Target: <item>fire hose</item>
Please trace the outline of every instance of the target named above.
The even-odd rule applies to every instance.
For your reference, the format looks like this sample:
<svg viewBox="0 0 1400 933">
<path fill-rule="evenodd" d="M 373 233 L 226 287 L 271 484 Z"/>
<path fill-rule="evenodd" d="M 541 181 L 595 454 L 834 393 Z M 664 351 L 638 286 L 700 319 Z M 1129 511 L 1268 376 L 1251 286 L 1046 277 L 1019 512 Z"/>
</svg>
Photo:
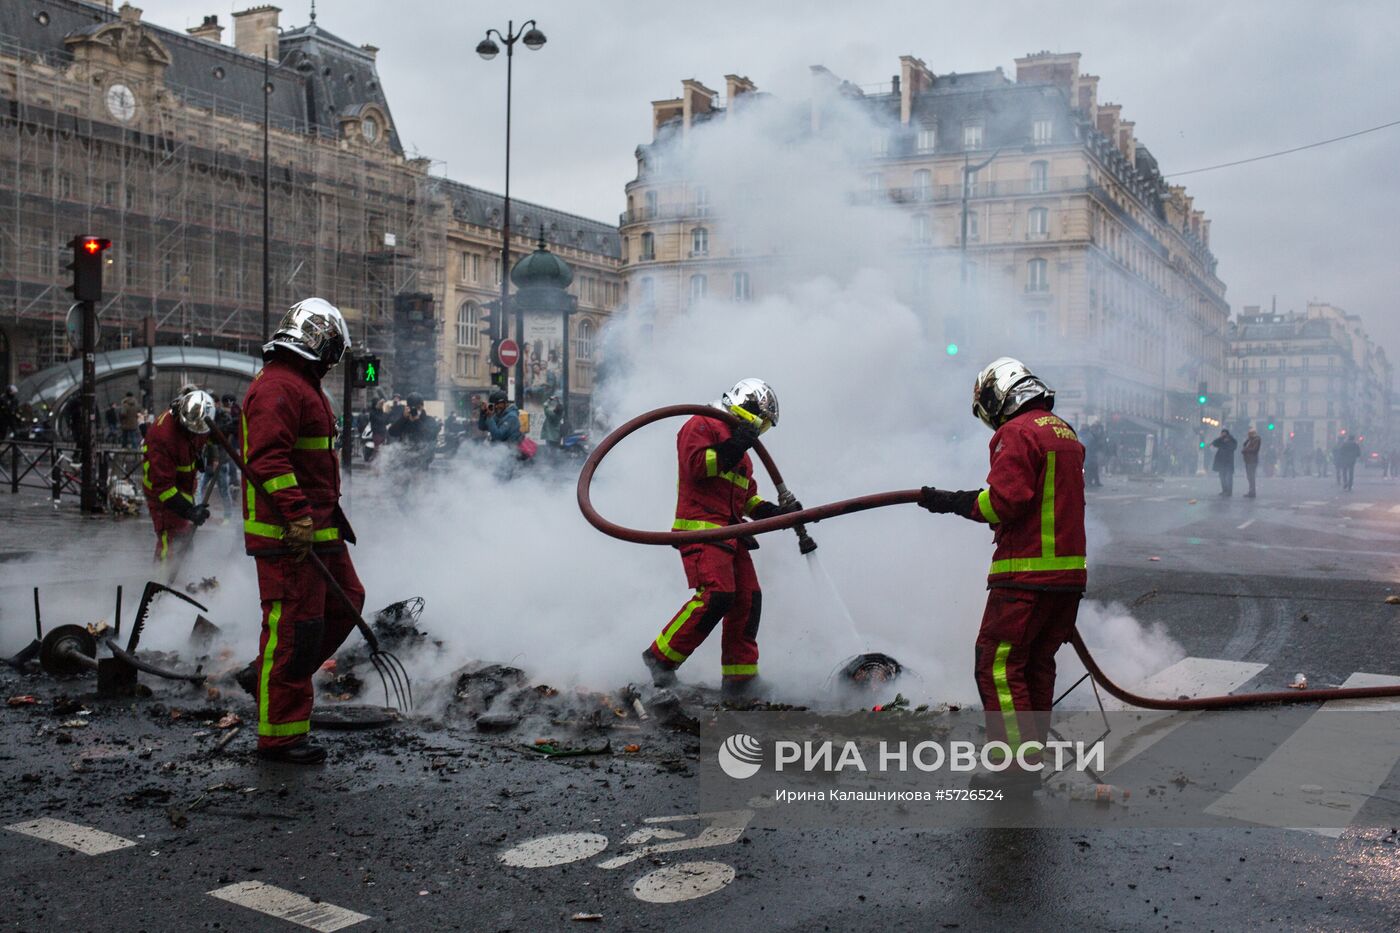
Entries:
<svg viewBox="0 0 1400 933">
<path fill-rule="evenodd" d="M 626 527 L 604 518 L 591 503 L 591 486 L 595 473 L 608 453 L 629 435 L 652 423 L 674 417 L 699 415 L 737 426 L 740 420 L 730 413 L 706 405 L 680 404 L 658 408 L 638 416 L 621 425 L 600 442 L 585 461 L 578 480 L 577 501 L 582 514 L 589 523 L 608 536 L 638 544 L 673 546 L 717 542 L 793 528 L 797 529 L 824 519 L 878 508 L 918 502 L 922 490 L 914 489 L 877 493 L 810 507 L 764 519 L 693 531 L 651 531 Z M 1400 685 L 1261 692 L 1244 694 L 1171 699 L 1142 696 L 1129 691 L 1110 680 L 1093 657 L 1077 630 L 1069 639 L 1087 672 L 1105 691 L 1128 705 L 1153 710 L 1214 710 L 1276 704 L 1294 704 L 1351 699 L 1400 698 Z M 782 498 L 790 495 L 774 460 L 761 441 L 752 446 Z"/>
</svg>

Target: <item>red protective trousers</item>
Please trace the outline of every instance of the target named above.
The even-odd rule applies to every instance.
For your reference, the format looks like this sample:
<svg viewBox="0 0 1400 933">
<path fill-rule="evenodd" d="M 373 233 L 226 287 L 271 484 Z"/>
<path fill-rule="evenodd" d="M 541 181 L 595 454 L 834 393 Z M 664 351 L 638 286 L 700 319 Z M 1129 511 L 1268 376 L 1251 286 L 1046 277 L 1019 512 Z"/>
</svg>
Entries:
<svg viewBox="0 0 1400 933">
<path fill-rule="evenodd" d="M 151 517 L 156 537 L 156 542 L 154 556 L 156 561 L 162 562 L 168 559 L 173 548 L 177 546 L 177 539 L 193 533 L 193 525 L 187 520 L 176 514 L 151 497 L 147 497 L 148 510 Z"/>
<path fill-rule="evenodd" d="M 355 605 L 354 614 L 333 591 L 309 559 L 299 562 L 288 556 L 258 556 L 256 560 L 263 618 L 258 665 L 258 746 L 263 749 L 294 744 L 309 732 L 314 698 L 312 676 L 336 652 L 354 627 L 366 596 L 346 548 L 316 553 Z"/>
<path fill-rule="evenodd" d="M 688 583 L 696 591 L 659 634 L 650 649 L 662 666 L 671 669 L 678 667 L 695 651 L 722 619 L 721 663 L 723 680 L 738 681 L 750 679 L 758 673 L 759 647 L 756 639 L 761 615 L 761 592 L 749 551 L 736 541 L 731 545 L 688 545 L 680 549 Z"/>
<path fill-rule="evenodd" d="M 1024 760 L 1032 765 L 1040 760 L 1039 749 L 1046 740 L 1054 694 L 1057 651 L 1074 630 L 1081 593 L 1063 592 L 997 587 L 990 589 L 975 649 L 975 676 L 986 717 L 987 741 L 1006 741 L 1014 755 L 1024 743 L 1040 743 L 1024 752 Z"/>
</svg>

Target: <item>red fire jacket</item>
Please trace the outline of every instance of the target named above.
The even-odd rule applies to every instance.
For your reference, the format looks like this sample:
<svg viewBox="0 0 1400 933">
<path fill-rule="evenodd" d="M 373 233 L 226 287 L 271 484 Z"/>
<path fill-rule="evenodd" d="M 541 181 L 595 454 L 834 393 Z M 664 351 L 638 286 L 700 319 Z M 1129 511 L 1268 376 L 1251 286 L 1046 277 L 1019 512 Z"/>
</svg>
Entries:
<svg viewBox="0 0 1400 933">
<path fill-rule="evenodd" d="M 185 430 L 168 410 L 161 413 L 149 427 L 141 450 L 143 455 L 142 480 L 149 507 L 154 510 L 178 495 L 193 505 L 196 488 L 198 455 L 205 442 L 205 437 Z"/>
<path fill-rule="evenodd" d="M 758 495 L 751 459 L 747 453 L 729 471 L 720 471 L 714 447 L 732 436 L 729 424 L 718 418 L 695 416 L 686 422 L 677 435 L 678 464 L 679 468 L 678 497 L 673 527 L 675 531 L 708 529 L 737 523 L 765 500 Z M 728 547 L 733 542 L 721 542 Z"/>
<path fill-rule="evenodd" d="M 981 490 L 969 517 L 994 526 L 996 547 L 988 578 L 989 586 L 1083 590 L 1086 584 L 1086 548 L 1084 522 L 1083 448 L 1072 428 L 1056 415 L 1044 409 L 1030 409 L 1011 418 L 994 433 L 990 443 L 990 469 L 987 487 Z"/>
<path fill-rule="evenodd" d="M 311 366 L 274 356 L 254 378 L 243 403 L 241 425 L 244 461 L 251 473 L 262 481 L 260 489 L 244 478 L 244 514 L 245 548 L 248 554 L 282 553 L 283 526 L 268 510 L 265 499 L 271 495 L 282 516 L 291 521 L 310 515 L 314 523 L 315 539 L 323 550 L 334 550 L 355 539 L 337 503 L 340 495 L 339 467 L 333 442 L 336 420 Z"/>
</svg>

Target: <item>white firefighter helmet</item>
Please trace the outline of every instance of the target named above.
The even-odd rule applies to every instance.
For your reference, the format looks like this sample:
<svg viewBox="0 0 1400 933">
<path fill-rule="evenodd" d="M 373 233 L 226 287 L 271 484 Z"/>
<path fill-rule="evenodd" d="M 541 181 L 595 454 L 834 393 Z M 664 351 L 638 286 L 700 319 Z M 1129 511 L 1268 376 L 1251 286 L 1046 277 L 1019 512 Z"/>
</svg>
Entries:
<svg viewBox="0 0 1400 933">
<path fill-rule="evenodd" d="M 1035 399 L 1046 399 L 1052 407 L 1055 393 L 1020 361 L 1009 357 L 1001 357 L 987 365 L 976 378 L 973 389 L 973 413 L 994 431 Z"/>
<path fill-rule="evenodd" d="M 334 305 L 318 296 L 302 300 L 291 306 L 284 315 L 270 342 L 263 347 L 265 352 L 281 347 L 309 360 L 331 366 L 339 362 L 351 345 L 350 332 L 342 314 Z"/>
<path fill-rule="evenodd" d="M 204 434 L 209 432 L 208 420 L 214 417 L 216 409 L 213 397 L 209 392 L 193 387 L 188 387 L 172 402 L 171 410 L 181 425 L 191 433 Z"/>
<path fill-rule="evenodd" d="M 775 393 L 767 383 L 757 378 L 746 378 L 739 381 L 717 401 L 713 404 L 716 408 L 727 411 L 747 421 L 756 423 L 760 434 L 779 423 L 779 404 Z"/>
</svg>

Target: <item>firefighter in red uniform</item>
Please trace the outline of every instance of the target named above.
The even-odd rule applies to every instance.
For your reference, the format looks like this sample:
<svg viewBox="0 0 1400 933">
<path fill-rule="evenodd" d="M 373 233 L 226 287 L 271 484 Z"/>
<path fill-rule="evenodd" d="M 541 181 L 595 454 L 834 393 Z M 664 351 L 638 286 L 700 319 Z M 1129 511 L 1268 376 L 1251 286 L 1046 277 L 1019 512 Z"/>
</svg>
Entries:
<svg viewBox="0 0 1400 933">
<path fill-rule="evenodd" d="M 170 554 L 172 540 L 188 534 L 207 520 L 210 514 L 207 506 L 195 502 L 198 459 L 209 429 L 206 419 L 214 415 L 214 401 L 209 393 L 191 387 L 182 392 L 172 403 L 170 409 L 161 413 L 149 428 L 141 449 L 143 455 L 142 482 L 156 536 L 155 559 L 164 562 Z"/>
<path fill-rule="evenodd" d="M 989 595 L 976 644 L 975 678 L 987 717 L 987 741 L 1004 741 L 1018 758 L 1015 766 L 988 777 L 989 783 L 1007 783 L 1025 789 L 1038 783 L 1037 773 L 1020 765 L 1036 766 L 1047 733 L 1054 692 L 1056 651 L 1071 637 L 1086 580 L 1084 509 L 1083 448 L 1072 428 L 1052 412 L 1055 393 L 1018 361 L 1004 356 L 985 367 L 974 384 L 973 412 L 993 430 L 987 488 L 955 492 L 925 487 L 919 504 L 931 512 L 955 514 L 993 526 L 996 546 L 988 578 Z"/>
<path fill-rule="evenodd" d="M 737 699 L 754 694 L 759 654 L 756 636 L 760 622 L 762 594 L 749 552 L 758 546 L 750 537 L 713 543 L 684 545 L 679 548 L 688 583 L 695 591 L 642 655 L 658 688 L 675 683 L 675 671 L 723 619 L 721 650 L 722 690 L 726 698 Z M 726 420 L 695 415 L 678 431 L 677 444 L 679 466 L 678 497 L 673 531 L 701 530 L 739 523 L 747 516 L 759 519 L 802 509 L 796 500 L 781 506 L 764 501 L 758 494 L 749 451 L 761 433 L 778 423 L 779 407 L 775 392 L 760 379 L 743 379 L 712 406 L 741 418 L 741 425 L 732 429 Z"/>
<path fill-rule="evenodd" d="M 339 504 L 339 469 L 333 439 L 337 425 L 320 380 L 350 346 L 349 330 L 339 310 L 321 298 L 309 298 L 291 306 L 264 352 L 265 366 L 255 378 L 243 402 L 241 430 L 244 462 L 260 486 L 244 478 L 245 548 L 256 560 L 263 619 L 259 657 L 241 679 L 245 687 L 251 687 L 258 703 L 258 755 L 268 759 L 308 765 L 325 760 L 325 749 L 309 737 L 313 698 L 312 675 L 337 651 L 354 626 L 365 596 L 346 547 L 355 537 Z M 355 604 L 354 613 L 333 594 L 307 557 L 313 549 Z M 287 524 L 280 524 L 265 505 L 270 496 Z"/>
</svg>

